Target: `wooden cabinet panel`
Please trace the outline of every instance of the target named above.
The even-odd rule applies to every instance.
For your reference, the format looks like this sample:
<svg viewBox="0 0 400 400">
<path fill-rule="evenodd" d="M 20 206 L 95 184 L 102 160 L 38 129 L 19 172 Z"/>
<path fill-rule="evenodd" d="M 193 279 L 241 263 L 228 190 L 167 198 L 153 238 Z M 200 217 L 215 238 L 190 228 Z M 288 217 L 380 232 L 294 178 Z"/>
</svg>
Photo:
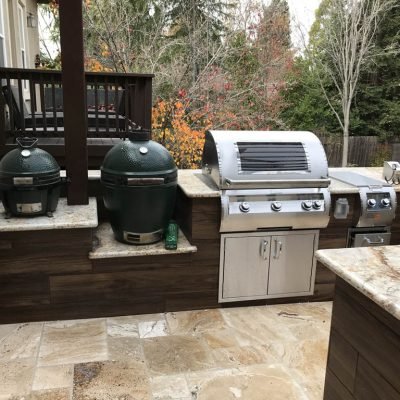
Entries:
<svg viewBox="0 0 400 400">
<path fill-rule="evenodd" d="M 330 335 L 330 344 L 329 346 L 330 350 L 328 360 L 328 368 L 335 372 L 338 378 L 352 394 L 354 391 L 355 378 L 357 369 L 358 353 L 344 338 L 333 329 L 332 328 Z"/>
<path fill-rule="evenodd" d="M 53 274 L 91 271 L 91 264 L 88 255 L 92 247 L 92 229 L 72 229 L 66 230 L 29 231 L 23 232 L 9 232 L 0 234 L 0 242 L 3 248 L 0 252 L 0 275 L 17 274 L 25 274 L 29 273 L 36 274 L 40 273 Z"/>
<path fill-rule="evenodd" d="M 210 198 L 206 199 L 192 199 L 192 221 L 191 225 L 192 233 L 191 237 L 195 240 L 198 239 L 219 239 L 220 216 L 221 202 L 220 198 Z"/>
<path fill-rule="evenodd" d="M 50 293 L 47 276 L 40 274 L 34 275 L 18 275 L 4 276 L 0 278 L 0 323 L 5 321 L 2 320 L 3 314 L 2 308 L 5 308 L 21 306 L 31 306 L 35 305 L 37 306 L 50 303 Z"/>
<path fill-rule="evenodd" d="M 355 386 L 355 398 L 358 400 L 400 400 L 400 393 L 393 388 L 393 386 L 388 383 L 364 358 L 360 357 L 358 364 Z"/>
<path fill-rule="evenodd" d="M 353 396 L 332 371 L 328 368 L 326 372 L 326 378 L 325 382 L 324 395 L 323 400 L 357 400 Z"/>
<path fill-rule="evenodd" d="M 332 317 L 331 334 L 325 385 L 324 400 L 400 400 L 400 388 L 398 359 L 400 359 L 400 321 L 379 306 L 340 278 L 338 278 L 335 293 Z"/>
<path fill-rule="evenodd" d="M 337 286 L 336 291 L 332 319 L 332 327 L 338 331 L 360 354 L 384 376 L 386 380 L 396 388 L 400 393 L 399 367 L 400 353 L 400 346 L 399 335 L 384 325 L 368 312 L 359 304 L 352 300 L 347 296 Z"/>
</svg>

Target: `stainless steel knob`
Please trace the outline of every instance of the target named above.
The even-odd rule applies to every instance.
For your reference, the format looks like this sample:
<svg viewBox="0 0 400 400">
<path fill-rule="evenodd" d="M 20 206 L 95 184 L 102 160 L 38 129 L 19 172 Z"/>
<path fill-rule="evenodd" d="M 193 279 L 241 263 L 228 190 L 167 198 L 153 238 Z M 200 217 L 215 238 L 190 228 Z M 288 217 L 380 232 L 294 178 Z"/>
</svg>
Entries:
<svg viewBox="0 0 400 400">
<path fill-rule="evenodd" d="M 367 205 L 372 208 L 373 207 L 377 206 L 376 205 L 376 200 L 374 199 L 368 199 L 367 201 Z"/>
<path fill-rule="evenodd" d="M 384 207 L 389 207 L 391 204 L 391 202 L 389 198 L 385 198 L 381 200 L 381 206 Z"/>
<path fill-rule="evenodd" d="M 277 201 L 276 201 L 271 204 L 271 209 L 274 211 L 280 211 L 282 209 L 282 205 L 281 202 Z"/>
<path fill-rule="evenodd" d="M 313 208 L 318 210 L 319 209 L 322 207 L 323 203 L 321 200 L 317 200 L 313 202 Z"/>
<path fill-rule="evenodd" d="M 249 203 L 245 202 L 242 202 L 239 206 L 240 211 L 244 212 L 245 213 L 249 212 L 250 211 L 250 207 Z"/>
<path fill-rule="evenodd" d="M 303 201 L 302 204 L 302 208 L 307 211 L 311 210 L 313 205 L 312 201 Z"/>
</svg>

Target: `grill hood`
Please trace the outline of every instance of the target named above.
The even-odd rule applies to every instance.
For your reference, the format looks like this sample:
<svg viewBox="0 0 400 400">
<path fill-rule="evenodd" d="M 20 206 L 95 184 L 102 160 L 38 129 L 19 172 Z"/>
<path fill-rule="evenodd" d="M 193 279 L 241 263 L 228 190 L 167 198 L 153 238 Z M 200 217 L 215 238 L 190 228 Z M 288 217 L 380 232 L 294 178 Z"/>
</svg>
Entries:
<svg viewBox="0 0 400 400">
<path fill-rule="evenodd" d="M 325 187 L 329 186 L 328 171 L 328 165 L 324 149 L 319 139 L 312 132 L 274 131 L 218 131 L 210 130 L 206 134 L 202 163 L 203 174 L 210 176 L 220 189 L 268 188 Z"/>
</svg>

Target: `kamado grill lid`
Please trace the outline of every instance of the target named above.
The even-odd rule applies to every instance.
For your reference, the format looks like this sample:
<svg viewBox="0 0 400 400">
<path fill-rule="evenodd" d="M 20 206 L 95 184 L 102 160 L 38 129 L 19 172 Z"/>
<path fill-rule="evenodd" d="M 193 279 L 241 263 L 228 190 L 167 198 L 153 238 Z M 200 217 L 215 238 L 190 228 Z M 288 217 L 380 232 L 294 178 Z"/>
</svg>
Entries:
<svg viewBox="0 0 400 400">
<path fill-rule="evenodd" d="M 36 146 L 38 140 L 35 138 L 23 137 L 15 139 L 19 147 L 7 153 L 0 161 L 0 186 L 4 187 L 17 186 L 38 186 L 54 184 L 60 182 L 60 168 L 57 162 L 52 155 Z"/>
<path fill-rule="evenodd" d="M 105 184 L 124 185 L 148 185 L 172 182 L 177 180 L 177 169 L 174 161 L 171 155 L 165 147 L 149 139 L 149 131 L 145 130 L 138 130 L 131 133 L 129 140 L 123 141 L 109 150 L 104 159 L 101 169 L 101 179 Z"/>
</svg>

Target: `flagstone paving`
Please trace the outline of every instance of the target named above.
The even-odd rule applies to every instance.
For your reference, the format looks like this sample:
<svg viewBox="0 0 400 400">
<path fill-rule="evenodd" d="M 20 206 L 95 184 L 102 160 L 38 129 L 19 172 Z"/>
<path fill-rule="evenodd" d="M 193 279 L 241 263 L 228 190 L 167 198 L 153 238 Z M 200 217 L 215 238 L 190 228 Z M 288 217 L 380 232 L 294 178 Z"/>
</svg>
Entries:
<svg viewBox="0 0 400 400">
<path fill-rule="evenodd" d="M 82 320 L 0 325 L 0 400 L 238 400 L 322 400 L 331 314 L 331 302 L 231 308 Z"/>
</svg>

